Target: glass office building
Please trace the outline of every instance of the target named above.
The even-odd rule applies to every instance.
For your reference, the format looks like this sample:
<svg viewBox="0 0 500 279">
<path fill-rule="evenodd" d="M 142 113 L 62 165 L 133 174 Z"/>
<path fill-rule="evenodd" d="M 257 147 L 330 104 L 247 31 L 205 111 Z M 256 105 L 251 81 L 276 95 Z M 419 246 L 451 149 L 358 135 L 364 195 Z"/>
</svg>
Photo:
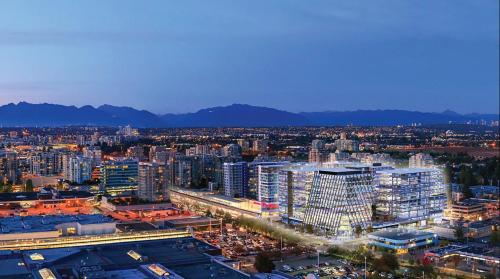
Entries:
<svg viewBox="0 0 500 279">
<path fill-rule="evenodd" d="M 100 169 L 100 183 L 101 189 L 107 192 L 112 193 L 119 193 L 127 191 L 133 191 L 137 190 L 138 182 L 138 160 L 129 159 L 123 158 L 125 159 L 115 159 L 107 161 L 103 163 Z"/>
<path fill-rule="evenodd" d="M 285 223 L 302 223 L 304 219 L 307 204 L 313 180 L 314 174 L 318 169 L 315 167 L 307 165 L 295 165 L 279 171 L 279 193 L 278 198 L 280 215 Z"/>
<path fill-rule="evenodd" d="M 305 212 L 304 220 L 304 224 L 313 226 L 316 230 L 329 236 L 333 236 L 337 238 L 350 238 L 355 235 L 355 231 L 359 228 L 364 230 L 371 226 L 371 220 L 372 216 L 371 207 L 373 200 L 373 177 L 372 172 L 342 168 L 324 169 L 315 172 L 311 189 Z"/>
<path fill-rule="evenodd" d="M 446 199 L 442 177 L 439 170 L 431 169 L 404 168 L 404 169 L 385 170 L 376 172 L 377 202 L 377 214 L 386 220 L 396 221 L 411 220 L 424 220 L 435 214 L 439 215 L 443 211 Z"/>
</svg>

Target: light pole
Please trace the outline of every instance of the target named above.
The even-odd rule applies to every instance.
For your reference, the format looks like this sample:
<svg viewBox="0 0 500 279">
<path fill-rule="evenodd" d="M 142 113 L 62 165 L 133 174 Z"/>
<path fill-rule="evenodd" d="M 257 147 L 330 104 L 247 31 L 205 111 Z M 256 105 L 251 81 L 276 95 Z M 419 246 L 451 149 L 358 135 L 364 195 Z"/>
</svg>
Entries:
<svg viewBox="0 0 500 279">
<path fill-rule="evenodd" d="M 368 278 L 367 277 L 367 258 L 368 257 L 364 256 L 364 279 Z"/>
<path fill-rule="evenodd" d="M 317 253 L 317 271 L 319 275 L 320 265 L 320 252 L 318 248 Z"/>
<path fill-rule="evenodd" d="M 281 239 L 280 252 L 281 262 L 283 262 L 283 237 L 281 234 L 280 239 Z"/>
</svg>

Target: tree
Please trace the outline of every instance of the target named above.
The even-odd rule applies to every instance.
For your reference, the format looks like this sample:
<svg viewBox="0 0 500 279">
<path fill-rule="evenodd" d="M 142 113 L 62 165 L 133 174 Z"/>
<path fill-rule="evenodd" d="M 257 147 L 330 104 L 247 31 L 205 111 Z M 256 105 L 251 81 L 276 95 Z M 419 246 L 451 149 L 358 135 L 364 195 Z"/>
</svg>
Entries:
<svg viewBox="0 0 500 279">
<path fill-rule="evenodd" d="M 459 226 L 455 228 L 454 235 L 457 240 L 461 241 L 463 240 L 465 235 L 462 227 Z"/>
<path fill-rule="evenodd" d="M 366 230 L 367 233 L 372 233 L 374 230 L 372 226 L 368 226 Z"/>
<path fill-rule="evenodd" d="M 393 272 L 399 269 L 399 263 L 397 257 L 393 254 L 387 253 L 383 253 L 381 257 L 375 260 L 374 261 L 374 266 L 377 271 L 382 272 Z"/>
<path fill-rule="evenodd" d="M 265 273 L 269 273 L 273 271 L 275 267 L 275 266 L 269 254 L 265 252 L 261 252 L 257 254 L 255 261 L 254 266 L 258 272 Z"/>
<path fill-rule="evenodd" d="M 372 216 L 371 215 L 372 221 L 378 220 L 377 219 L 377 206 L 374 202 L 371 206 Z"/>
<path fill-rule="evenodd" d="M 207 217 L 211 217 L 209 218 L 213 217 L 213 215 L 211 211 L 209 210 L 211 209 L 207 209 L 205 213 L 206 218 Z"/>
<path fill-rule="evenodd" d="M 359 238 L 363 231 L 362 227 L 360 225 L 356 225 L 355 230 L 356 237 L 357 237 Z"/>
<path fill-rule="evenodd" d="M 223 217 L 223 222 L 226 223 L 232 223 L 233 219 L 231 214 L 227 212 L 226 212 Z"/>
<path fill-rule="evenodd" d="M 491 243 L 494 246 L 500 246 L 500 231 L 497 230 L 492 232 L 490 237 Z"/>
<path fill-rule="evenodd" d="M 306 233 L 313 234 L 314 232 L 313 226 L 311 224 L 307 224 L 306 227 Z"/>
<path fill-rule="evenodd" d="M 33 182 L 31 179 L 28 179 L 25 184 L 25 191 L 28 192 L 33 192 L 33 187 L 34 189 Z"/>
</svg>

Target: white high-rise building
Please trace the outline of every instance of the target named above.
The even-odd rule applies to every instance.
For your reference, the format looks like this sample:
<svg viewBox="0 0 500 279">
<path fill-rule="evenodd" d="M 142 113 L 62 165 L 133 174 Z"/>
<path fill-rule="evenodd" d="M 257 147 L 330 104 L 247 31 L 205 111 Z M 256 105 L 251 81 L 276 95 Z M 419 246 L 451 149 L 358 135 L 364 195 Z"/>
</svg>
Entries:
<svg viewBox="0 0 500 279">
<path fill-rule="evenodd" d="M 77 156 L 73 154 L 65 154 L 63 157 L 63 173 L 64 179 L 69 181 L 80 184 L 86 181 L 91 180 L 92 170 L 92 159 L 80 156 Z"/>
</svg>

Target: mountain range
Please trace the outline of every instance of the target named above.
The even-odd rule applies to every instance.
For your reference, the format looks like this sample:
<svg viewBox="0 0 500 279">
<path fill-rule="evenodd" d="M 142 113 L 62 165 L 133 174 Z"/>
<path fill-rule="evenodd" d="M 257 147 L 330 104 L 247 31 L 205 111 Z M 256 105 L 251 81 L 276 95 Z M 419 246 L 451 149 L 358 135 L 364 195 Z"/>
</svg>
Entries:
<svg viewBox="0 0 500 279">
<path fill-rule="evenodd" d="M 311 112 L 294 113 L 270 108 L 239 104 L 202 109 L 193 113 L 158 115 L 145 110 L 139 110 L 129 107 L 120 107 L 109 105 L 94 107 L 89 105 L 81 107 L 52 104 L 33 104 L 25 102 L 15 104 L 11 103 L 0 107 L 0 127 L 45 127 L 89 125 L 96 126 L 118 126 L 129 125 L 141 128 L 192 127 L 266 127 L 289 126 L 340 126 L 344 125 L 373 126 L 409 125 L 413 123 L 420 123 L 424 125 L 432 124 L 463 123 L 470 121 L 487 120 L 485 121 L 498 120 L 499 116 L 494 114 L 460 114 L 449 110 L 439 113 L 435 113 L 401 110 L 368 110 Z"/>
</svg>

